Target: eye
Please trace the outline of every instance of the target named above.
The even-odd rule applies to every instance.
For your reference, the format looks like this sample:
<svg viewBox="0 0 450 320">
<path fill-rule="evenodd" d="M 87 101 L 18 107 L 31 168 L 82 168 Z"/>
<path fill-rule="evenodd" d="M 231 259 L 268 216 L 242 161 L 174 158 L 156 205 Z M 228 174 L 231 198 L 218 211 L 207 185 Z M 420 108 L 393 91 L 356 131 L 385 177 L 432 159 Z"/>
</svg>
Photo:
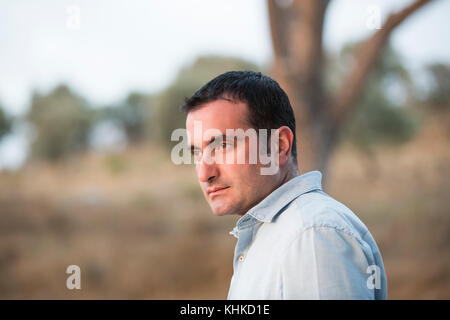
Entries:
<svg viewBox="0 0 450 320">
<path fill-rule="evenodd" d="M 230 148 L 232 145 L 230 143 L 226 142 L 221 142 L 217 147 L 218 150 L 225 150 L 230 149 Z"/>
<path fill-rule="evenodd" d="M 197 149 L 193 150 L 191 150 L 191 154 L 194 159 L 199 159 L 201 156 L 201 152 L 202 154 L 201 150 Z"/>
</svg>

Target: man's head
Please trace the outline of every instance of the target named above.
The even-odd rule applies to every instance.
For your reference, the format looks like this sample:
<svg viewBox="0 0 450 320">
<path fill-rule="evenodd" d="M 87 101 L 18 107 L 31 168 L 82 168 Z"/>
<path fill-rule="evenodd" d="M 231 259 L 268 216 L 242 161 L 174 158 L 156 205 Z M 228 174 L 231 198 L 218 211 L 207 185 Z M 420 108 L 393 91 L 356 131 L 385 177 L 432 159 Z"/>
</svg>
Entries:
<svg viewBox="0 0 450 320">
<path fill-rule="evenodd" d="M 297 160 L 295 136 L 295 118 L 287 95 L 274 80 L 259 73 L 248 71 L 231 71 L 218 76 L 205 85 L 190 97 L 182 108 L 187 114 L 186 127 L 190 139 L 190 143 L 193 153 L 197 156 L 196 171 L 202 190 L 215 215 L 235 214 L 242 215 L 282 184 L 297 174 Z M 270 154 L 275 154 L 279 170 L 274 174 L 267 175 L 261 174 L 261 170 L 264 166 L 260 161 L 259 157 L 257 163 L 250 162 L 250 153 L 253 147 L 251 138 L 240 140 L 226 135 L 228 129 L 241 129 L 245 131 L 249 129 L 266 129 L 270 136 L 271 129 L 275 129 L 276 145 L 276 150 L 270 150 Z M 231 154 L 235 161 L 208 161 L 207 156 L 215 153 L 216 158 L 221 156 L 223 160 Z M 201 135 L 194 140 L 199 123 L 201 123 Z M 206 132 L 212 130 L 218 133 L 208 137 Z M 241 156 L 245 158 L 244 164 L 236 160 Z M 261 151 L 258 143 L 256 147 L 259 156 Z M 210 151 L 211 145 L 214 145 L 212 153 L 204 151 Z"/>
</svg>

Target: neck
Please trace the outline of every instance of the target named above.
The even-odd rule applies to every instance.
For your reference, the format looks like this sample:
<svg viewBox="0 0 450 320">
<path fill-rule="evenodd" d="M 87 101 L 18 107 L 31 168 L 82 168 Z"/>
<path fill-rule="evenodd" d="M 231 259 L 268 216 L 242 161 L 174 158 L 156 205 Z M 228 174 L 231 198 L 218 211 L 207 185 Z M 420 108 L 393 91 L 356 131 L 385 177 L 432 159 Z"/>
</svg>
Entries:
<svg viewBox="0 0 450 320">
<path fill-rule="evenodd" d="M 299 172 L 297 167 L 291 166 L 287 168 L 283 174 L 281 174 L 281 178 L 279 183 L 278 184 L 277 188 L 299 175 Z"/>
</svg>

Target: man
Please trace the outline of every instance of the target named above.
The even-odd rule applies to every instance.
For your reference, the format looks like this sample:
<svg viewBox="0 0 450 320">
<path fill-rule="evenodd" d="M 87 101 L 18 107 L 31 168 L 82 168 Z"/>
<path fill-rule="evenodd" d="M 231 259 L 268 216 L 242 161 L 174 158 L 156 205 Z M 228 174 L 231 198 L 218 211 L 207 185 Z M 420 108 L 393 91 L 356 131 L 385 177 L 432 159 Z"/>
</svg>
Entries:
<svg viewBox="0 0 450 320">
<path fill-rule="evenodd" d="M 367 228 L 352 211 L 322 191 L 321 186 L 321 172 L 313 171 L 298 175 L 294 115 L 287 95 L 274 80 L 259 73 L 248 71 L 232 71 L 220 75 L 209 82 L 188 99 L 182 108 L 187 114 L 186 126 L 191 150 L 196 161 L 196 172 L 203 192 L 214 214 L 219 216 L 233 214 L 241 216 L 231 234 L 237 238 L 234 261 L 234 271 L 227 299 L 387 299 L 386 278 L 382 259 L 376 243 Z M 262 169 L 267 168 L 267 163 L 249 161 L 255 148 L 255 141 L 248 136 L 229 135 L 227 131 L 241 129 L 248 132 L 257 129 L 272 129 L 266 136 L 258 136 L 259 146 L 257 150 L 259 157 L 270 138 L 268 150 L 278 169 L 268 174 L 262 174 Z M 246 161 L 236 161 L 243 155 Z"/>
</svg>

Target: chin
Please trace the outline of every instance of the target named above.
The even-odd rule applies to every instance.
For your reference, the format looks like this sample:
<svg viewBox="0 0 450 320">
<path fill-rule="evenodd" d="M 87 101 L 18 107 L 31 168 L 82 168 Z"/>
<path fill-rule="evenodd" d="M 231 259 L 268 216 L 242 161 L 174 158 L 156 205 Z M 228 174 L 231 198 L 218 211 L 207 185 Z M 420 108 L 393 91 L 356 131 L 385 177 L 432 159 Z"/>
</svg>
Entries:
<svg viewBox="0 0 450 320">
<path fill-rule="evenodd" d="M 225 210 L 212 209 L 213 214 L 216 216 L 223 216 L 228 214 L 229 213 Z"/>
<path fill-rule="evenodd" d="M 213 214 L 216 216 L 224 216 L 228 213 L 224 212 L 218 211 L 220 212 L 216 211 L 213 211 Z"/>
<path fill-rule="evenodd" d="M 211 209 L 214 215 L 218 216 L 222 216 L 230 214 L 232 214 L 231 209 L 227 207 L 219 205 L 210 204 Z"/>
</svg>

